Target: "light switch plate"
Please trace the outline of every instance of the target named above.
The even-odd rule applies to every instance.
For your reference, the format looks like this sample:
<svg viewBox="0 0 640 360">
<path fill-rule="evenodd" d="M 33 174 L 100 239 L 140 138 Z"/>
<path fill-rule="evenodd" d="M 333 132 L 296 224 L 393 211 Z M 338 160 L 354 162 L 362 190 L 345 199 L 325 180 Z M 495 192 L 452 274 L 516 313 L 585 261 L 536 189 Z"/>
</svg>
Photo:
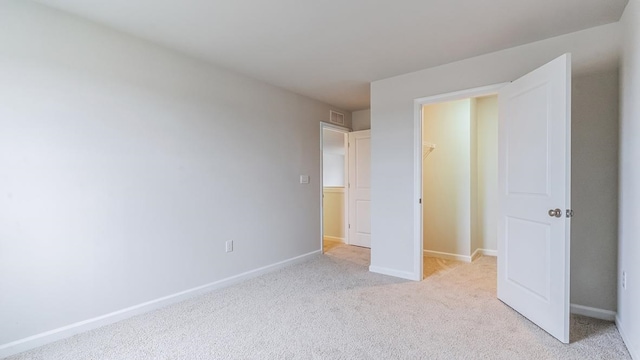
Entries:
<svg viewBox="0 0 640 360">
<path fill-rule="evenodd" d="M 310 179 L 309 175 L 300 175 L 300 184 L 309 184 L 310 180 Z"/>
</svg>

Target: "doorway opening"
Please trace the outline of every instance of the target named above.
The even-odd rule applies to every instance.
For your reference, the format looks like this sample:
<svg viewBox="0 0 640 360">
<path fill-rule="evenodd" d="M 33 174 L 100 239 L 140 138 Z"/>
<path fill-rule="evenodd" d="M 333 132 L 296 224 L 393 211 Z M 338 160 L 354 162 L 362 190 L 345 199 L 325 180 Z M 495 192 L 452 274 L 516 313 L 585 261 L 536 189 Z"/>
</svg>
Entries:
<svg viewBox="0 0 640 360">
<path fill-rule="evenodd" d="M 483 255 L 497 256 L 498 124 L 498 98 L 496 94 L 480 96 L 422 105 L 422 231 L 423 253 L 423 278 L 442 273 L 474 260 Z"/>
<path fill-rule="evenodd" d="M 356 131 L 352 132 L 347 129 L 321 122 L 321 191 L 320 195 L 321 203 L 321 248 L 323 253 L 365 266 L 370 266 L 370 242 L 371 232 L 370 209 L 370 166 L 371 162 L 370 145 L 370 130 Z"/>
<path fill-rule="evenodd" d="M 417 272 L 422 279 L 457 264 L 452 262 L 466 263 L 481 255 L 497 256 L 497 251 L 490 251 L 491 241 L 477 252 L 471 248 L 481 242 L 477 241 L 478 237 L 474 235 L 475 245 L 471 240 L 472 226 L 477 235 L 478 175 L 477 159 L 478 151 L 477 101 L 483 102 L 481 112 L 496 112 L 484 120 L 480 130 L 483 139 L 481 143 L 483 158 L 496 164 L 493 180 L 482 177 L 486 185 L 497 188 L 497 167 L 498 157 L 497 150 L 498 120 L 497 99 L 499 90 L 507 84 L 502 83 L 484 87 L 417 99 L 415 103 L 414 131 L 415 137 L 414 194 L 419 201 L 415 204 L 414 221 L 416 238 L 414 243 L 416 256 Z M 494 138 L 493 148 L 484 149 L 493 136 Z M 498 200 L 485 193 L 483 201 Z M 438 189 L 438 184 L 442 184 L 447 189 Z M 436 222 L 439 217 L 443 217 L 441 224 Z M 444 196 L 437 191 L 442 191 L 450 196 Z M 497 215 L 485 212 L 489 217 Z M 476 196 L 472 204 L 472 193 Z M 456 227 L 463 224 L 462 230 Z M 472 165 L 472 148 L 474 149 Z M 458 190 L 462 190 L 462 194 L 458 194 Z M 437 206 L 445 206 L 440 210 Z M 449 122 L 446 115 L 450 115 Z M 474 173 L 473 183 L 471 177 Z M 495 236 L 488 234 L 482 236 Z"/>
<path fill-rule="evenodd" d="M 349 194 L 348 183 L 348 129 L 322 123 L 321 132 L 321 150 L 322 154 L 321 167 L 321 243 L 323 254 L 343 244 L 348 244 L 348 198 Z"/>
</svg>

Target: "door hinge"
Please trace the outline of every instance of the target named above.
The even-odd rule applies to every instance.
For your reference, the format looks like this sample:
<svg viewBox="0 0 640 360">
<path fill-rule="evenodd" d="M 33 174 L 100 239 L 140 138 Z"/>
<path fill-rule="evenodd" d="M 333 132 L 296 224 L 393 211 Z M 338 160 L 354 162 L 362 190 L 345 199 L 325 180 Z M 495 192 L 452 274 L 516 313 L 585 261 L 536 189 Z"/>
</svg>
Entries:
<svg viewBox="0 0 640 360">
<path fill-rule="evenodd" d="M 349 225 L 348 223 L 348 229 L 352 228 L 351 227 L 350 223 Z"/>
<path fill-rule="evenodd" d="M 419 200 L 419 204 L 422 204 L 422 200 L 421 197 Z"/>
<path fill-rule="evenodd" d="M 566 212 L 566 217 L 568 218 L 572 218 L 574 215 L 574 211 L 571 209 L 567 209 Z"/>
</svg>

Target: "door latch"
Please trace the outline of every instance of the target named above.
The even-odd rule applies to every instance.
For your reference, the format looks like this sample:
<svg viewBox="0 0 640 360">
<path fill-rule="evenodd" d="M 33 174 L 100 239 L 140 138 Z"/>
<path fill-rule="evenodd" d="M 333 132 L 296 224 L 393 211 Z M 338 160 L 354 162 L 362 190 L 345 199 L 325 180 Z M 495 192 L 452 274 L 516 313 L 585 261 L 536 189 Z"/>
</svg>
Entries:
<svg viewBox="0 0 640 360">
<path fill-rule="evenodd" d="M 550 209 L 548 212 L 549 216 L 558 218 L 562 216 L 562 211 L 559 209 Z"/>
<path fill-rule="evenodd" d="M 574 216 L 574 211 L 571 209 L 567 209 L 566 212 L 566 217 L 569 218 L 570 218 Z"/>
</svg>

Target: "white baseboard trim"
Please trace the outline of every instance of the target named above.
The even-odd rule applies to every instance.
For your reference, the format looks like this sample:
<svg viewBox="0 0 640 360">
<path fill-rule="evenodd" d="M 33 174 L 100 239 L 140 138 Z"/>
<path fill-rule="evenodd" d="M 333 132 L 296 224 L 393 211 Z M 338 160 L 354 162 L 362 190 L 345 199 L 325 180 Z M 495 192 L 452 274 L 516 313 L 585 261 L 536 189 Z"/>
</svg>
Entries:
<svg viewBox="0 0 640 360">
<path fill-rule="evenodd" d="M 640 350 L 634 348 L 630 338 L 628 337 L 626 332 L 618 315 L 616 315 L 615 320 L 616 326 L 633 360 L 640 360 Z"/>
<path fill-rule="evenodd" d="M 479 254 L 485 256 L 497 257 L 497 250 L 483 249 L 478 249 Z"/>
<path fill-rule="evenodd" d="M 597 319 L 609 321 L 615 321 L 616 316 L 616 312 L 613 311 L 596 308 L 575 304 L 571 303 L 570 306 L 570 313 L 585 316 Z"/>
<path fill-rule="evenodd" d="M 49 331 L 0 345 L 0 358 L 8 357 L 43 345 L 94 329 L 173 304 L 217 289 L 225 287 L 292 265 L 304 262 L 320 254 L 322 250 L 317 250 L 312 252 L 246 272 L 210 283 L 123 309 L 107 314 L 78 322 Z"/>
<path fill-rule="evenodd" d="M 456 254 L 434 251 L 427 250 L 423 250 L 424 255 L 429 257 L 433 257 L 440 258 L 448 260 L 460 261 L 468 263 L 474 261 L 481 256 L 488 256 L 497 257 L 497 250 L 493 250 L 477 248 L 471 256 Z"/>
<path fill-rule="evenodd" d="M 430 257 L 442 258 L 442 259 L 458 261 L 469 263 L 473 260 L 471 256 L 455 254 L 435 251 L 425 250 L 423 250 L 424 255 Z"/>
<path fill-rule="evenodd" d="M 325 236 L 324 235 L 324 239 L 332 241 L 336 241 L 340 242 L 345 243 L 345 241 L 343 237 Z"/>
<path fill-rule="evenodd" d="M 472 263 L 474 261 L 481 256 L 488 256 L 497 257 L 497 250 L 492 250 L 479 248 L 474 251 L 475 252 L 471 255 L 471 259 Z"/>
<path fill-rule="evenodd" d="M 401 278 L 409 280 L 418 281 L 422 280 L 421 276 L 417 276 L 413 272 L 409 272 L 386 268 L 375 266 L 370 266 L 368 271 L 372 272 L 385 275 Z"/>
</svg>

